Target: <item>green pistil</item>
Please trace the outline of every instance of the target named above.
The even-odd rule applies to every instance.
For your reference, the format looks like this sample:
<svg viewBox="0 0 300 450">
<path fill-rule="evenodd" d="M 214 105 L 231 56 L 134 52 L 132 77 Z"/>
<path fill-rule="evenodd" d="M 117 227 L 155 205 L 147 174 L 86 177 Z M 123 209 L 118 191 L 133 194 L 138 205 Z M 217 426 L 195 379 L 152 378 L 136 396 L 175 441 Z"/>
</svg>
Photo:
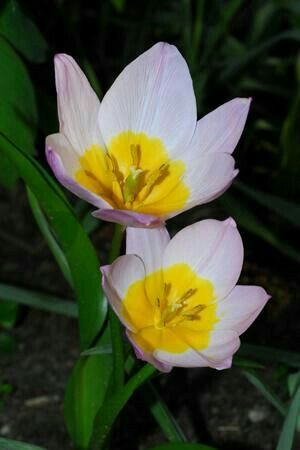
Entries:
<svg viewBox="0 0 300 450">
<path fill-rule="evenodd" d="M 124 183 L 123 190 L 123 194 L 125 203 L 130 203 L 134 201 L 135 197 L 139 191 L 140 177 L 143 172 L 143 170 L 138 168 L 132 167 L 130 167 L 130 173 L 127 177 Z"/>
</svg>

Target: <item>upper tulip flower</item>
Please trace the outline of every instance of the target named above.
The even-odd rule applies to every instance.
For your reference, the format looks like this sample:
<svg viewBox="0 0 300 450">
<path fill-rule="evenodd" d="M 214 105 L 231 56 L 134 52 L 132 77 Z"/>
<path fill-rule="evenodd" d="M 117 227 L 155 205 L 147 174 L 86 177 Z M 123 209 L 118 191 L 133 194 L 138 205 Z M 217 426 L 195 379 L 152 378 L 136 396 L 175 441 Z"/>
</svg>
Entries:
<svg viewBox="0 0 300 450">
<path fill-rule="evenodd" d="M 149 362 L 162 371 L 169 371 L 173 366 L 186 367 L 200 367 L 207 366 L 219 369 L 231 367 L 232 356 L 240 345 L 239 336 L 250 326 L 262 309 L 269 298 L 264 289 L 254 286 L 236 286 L 243 262 L 243 247 L 240 235 L 233 220 L 229 219 L 223 222 L 215 220 L 203 220 L 180 231 L 171 241 L 165 228 L 147 229 L 127 228 L 127 254 L 118 258 L 113 264 L 102 268 L 104 290 L 111 305 L 127 329 L 127 336 L 135 348 L 137 357 Z"/>
<path fill-rule="evenodd" d="M 61 53 L 55 57 L 55 67 L 60 133 L 47 136 L 46 145 L 47 159 L 57 178 L 66 188 L 97 207 L 96 217 L 137 227 L 158 227 L 167 219 L 196 205 L 205 203 L 219 196 L 230 184 L 237 173 L 234 167 L 234 160 L 231 155 L 242 133 L 250 105 L 250 99 L 237 98 L 226 103 L 197 122 L 195 97 L 192 82 L 186 62 L 174 46 L 164 43 L 158 43 L 129 64 L 119 76 L 104 97 L 101 105 L 85 76 L 72 57 Z"/>
</svg>

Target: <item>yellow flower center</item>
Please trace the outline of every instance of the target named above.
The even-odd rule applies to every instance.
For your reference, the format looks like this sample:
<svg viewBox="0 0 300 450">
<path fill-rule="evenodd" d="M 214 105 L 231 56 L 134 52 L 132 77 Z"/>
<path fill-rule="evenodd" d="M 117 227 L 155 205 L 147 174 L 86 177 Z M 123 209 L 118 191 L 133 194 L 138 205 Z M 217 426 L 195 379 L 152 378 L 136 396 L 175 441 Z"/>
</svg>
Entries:
<svg viewBox="0 0 300 450">
<path fill-rule="evenodd" d="M 126 321 L 132 329 L 129 336 L 146 352 L 152 352 L 157 349 L 174 353 L 181 353 L 190 348 L 201 350 L 208 347 L 211 332 L 218 319 L 216 315 L 216 305 L 212 283 L 200 277 L 192 270 L 188 264 L 175 264 L 166 269 L 157 271 L 148 275 L 143 279 L 137 281 L 130 286 L 123 301 L 123 314 Z"/>
<path fill-rule="evenodd" d="M 100 196 L 114 208 L 119 209 L 132 210 L 142 213 L 160 216 L 179 210 L 183 207 L 189 196 L 189 190 L 182 180 L 185 169 L 184 162 L 177 160 L 170 160 L 162 142 L 158 139 L 149 137 L 143 133 L 133 133 L 128 131 L 121 133 L 111 140 L 107 152 L 98 145 L 92 145 L 80 158 L 80 167 L 74 175 L 77 182 L 90 191 Z"/>
</svg>

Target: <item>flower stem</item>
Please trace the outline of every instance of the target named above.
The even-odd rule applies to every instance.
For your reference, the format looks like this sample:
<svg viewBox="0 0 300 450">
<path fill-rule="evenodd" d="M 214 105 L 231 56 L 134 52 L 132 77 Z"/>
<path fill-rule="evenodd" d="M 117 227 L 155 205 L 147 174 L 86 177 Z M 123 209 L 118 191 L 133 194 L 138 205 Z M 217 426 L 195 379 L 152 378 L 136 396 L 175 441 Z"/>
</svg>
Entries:
<svg viewBox="0 0 300 450">
<path fill-rule="evenodd" d="M 120 323 L 118 318 L 110 307 L 109 312 L 109 319 L 111 335 L 111 339 L 113 355 L 113 388 L 115 392 L 121 389 L 124 384 L 124 352 L 122 334 Z M 120 224 L 116 224 L 109 256 L 109 262 L 111 263 L 119 256 L 123 235 L 123 228 Z"/>
<path fill-rule="evenodd" d="M 91 442 L 91 450 L 101 450 L 105 448 L 106 441 L 110 433 L 110 431 L 117 417 L 134 392 L 155 373 L 156 369 L 152 366 L 146 363 L 136 374 L 129 379 L 125 386 L 124 386 L 111 397 L 107 399 L 98 412 L 95 419 L 94 431 Z"/>
</svg>

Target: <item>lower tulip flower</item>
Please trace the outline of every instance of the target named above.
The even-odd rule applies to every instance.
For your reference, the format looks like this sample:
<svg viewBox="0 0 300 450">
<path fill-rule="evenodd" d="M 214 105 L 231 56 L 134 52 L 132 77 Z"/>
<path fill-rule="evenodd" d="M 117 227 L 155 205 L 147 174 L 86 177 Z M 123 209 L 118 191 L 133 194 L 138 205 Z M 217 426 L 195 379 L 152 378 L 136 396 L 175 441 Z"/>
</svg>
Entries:
<svg viewBox="0 0 300 450">
<path fill-rule="evenodd" d="M 55 68 L 60 128 L 59 133 L 48 136 L 46 142 L 47 159 L 56 177 L 65 187 L 97 208 L 94 215 L 99 218 L 129 226 L 150 227 L 162 226 L 165 220 L 197 205 L 209 202 L 219 196 L 227 189 L 238 172 L 231 154 L 238 142 L 244 127 L 250 104 L 250 99 L 236 98 L 224 104 L 197 122 L 196 104 L 192 81 L 187 65 L 175 46 L 159 42 L 126 67 L 103 98 L 101 104 L 82 71 L 72 57 L 61 53 L 55 57 Z"/>
<path fill-rule="evenodd" d="M 241 271 L 243 260 L 243 244 L 233 218 L 225 221 L 204 220 L 181 230 L 171 241 L 166 228 L 149 229 L 127 228 L 127 254 L 118 258 L 112 265 L 102 267 L 103 286 L 110 304 L 126 328 L 126 333 L 134 348 L 137 357 L 152 364 L 160 370 L 167 372 L 174 366 L 183 367 L 210 367 L 218 369 L 230 368 L 232 361 L 232 357 L 239 347 L 240 343 L 239 337 L 257 317 L 270 297 L 262 287 L 236 285 Z"/>
</svg>

